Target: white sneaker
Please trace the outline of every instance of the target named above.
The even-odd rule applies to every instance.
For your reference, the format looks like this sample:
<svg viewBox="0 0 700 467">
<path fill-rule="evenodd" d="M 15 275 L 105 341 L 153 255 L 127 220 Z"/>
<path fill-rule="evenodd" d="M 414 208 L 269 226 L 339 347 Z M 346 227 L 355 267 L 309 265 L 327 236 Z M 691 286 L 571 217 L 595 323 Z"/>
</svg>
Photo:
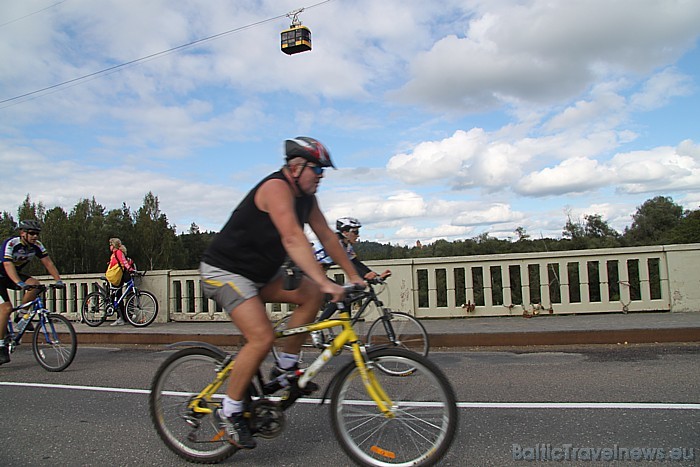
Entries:
<svg viewBox="0 0 700 467">
<path fill-rule="evenodd" d="M 122 318 L 118 318 L 117 320 L 113 322 L 110 326 L 122 326 L 126 324 L 124 320 Z"/>
</svg>

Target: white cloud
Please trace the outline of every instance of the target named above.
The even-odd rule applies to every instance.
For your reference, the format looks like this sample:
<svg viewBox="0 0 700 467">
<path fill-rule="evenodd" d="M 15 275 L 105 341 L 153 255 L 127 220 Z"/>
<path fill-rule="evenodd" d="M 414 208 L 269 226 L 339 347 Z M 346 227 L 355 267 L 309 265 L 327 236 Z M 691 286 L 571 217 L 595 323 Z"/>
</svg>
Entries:
<svg viewBox="0 0 700 467">
<path fill-rule="evenodd" d="M 693 90 L 694 86 L 690 77 L 672 68 L 668 68 L 654 75 L 644 83 L 641 91 L 631 96 L 631 106 L 636 109 L 643 110 L 652 110 L 667 104 L 671 98 L 681 96 L 689 95 Z"/>
<path fill-rule="evenodd" d="M 510 222 L 516 222 L 523 219 L 523 214 L 512 211 L 510 206 L 502 203 L 498 203 L 489 206 L 485 206 L 460 213 L 454 220 L 453 224 L 459 226 L 466 226 L 489 225 Z"/>
<path fill-rule="evenodd" d="M 624 73 L 645 73 L 674 61 L 693 45 L 698 35 L 697 25 L 700 20 L 700 4 L 689 2 L 665 2 L 626 0 L 612 2 L 601 0 L 579 2 L 534 0 L 523 4 L 485 2 L 479 4 L 464 36 L 451 35 L 437 41 L 429 51 L 418 54 L 411 64 L 411 80 L 394 95 L 400 101 L 422 104 L 437 110 L 476 112 L 497 107 L 504 103 L 531 102 L 552 103 L 562 99 L 574 97 L 595 83 L 599 77 Z"/>
<path fill-rule="evenodd" d="M 684 141 L 678 148 L 660 147 L 646 151 L 636 151 L 618 154 L 612 159 L 611 164 L 617 174 L 619 182 L 619 191 L 626 193 L 681 192 L 688 190 L 697 190 L 700 185 L 700 146 L 690 141 Z"/>
<path fill-rule="evenodd" d="M 530 196 L 544 196 L 559 195 L 565 193 L 581 193 L 609 184 L 612 175 L 608 169 L 600 165 L 597 161 L 581 157 L 564 160 L 561 164 L 525 176 L 515 189 L 517 193 Z"/>
<path fill-rule="evenodd" d="M 439 179 L 448 178 L 462 171 L 464 165 L 468 164 L 483 143 L 483 131 L 479 129 L 474 129 L 467 132 L 458 129 L 453 136 L 437 142 L 430 141 L 421 143 L 415 147 L 411 154 L 399 154 L 392 157 L 387 164 L 387 169 L 391 176 L 395 176 L 407 183 L 427 183 Z"/>
<path fill-rule="evenodd" d="M 509 237 L 518 224 L 532 232 L 561 233 L 565 204 L 577 212 L 602 209 L 621 227 L 646 196 L 672 194 L 690 208 L 698 199 L 700 152 L 698 131 L 697 46 L 700 2 L 640 0 L 441 2 L 439 9 L 429 2 L 393 0 L 325 3 L 305 11 L 301 18 L 313 31 L 314 51 L 289 57 L 279 51 L 279 33 L 290 19 L 263 21 L 299 7 L 290 1 L 196 2 L 72 1 L 0 28 L 0 58 L 6 65 L 0 76 L 0 100 L 65 81 L 240 26 L 240 31 L 80 82 L 28 101 L 0 107 L 0 159 L 12 166 L 0 195 L 0 210 L 13 211 L 25 196 L 70 208 L 79 198 L 93 196 L 109 208 L 140 205 L 145 191 L 153 190 L 172 222 L 185 229 L 194 221 L 205 229 L 219 229 L 239 199 L 263 175 L 279 167 L 282 139 L 307 133 L 329 143 L 340 171 L 328 171 L 319 196 L 329 221 L 344 215 L 358 216 L 366 226 L 362 237 L 414 244 L 416 239 L 461 238 L 485 232 Z M 46 6 L 38 0 L 3 3 L 3 18 L 16 18 Z M 113 178 L 128 181 L 117 195 L 104 182 Z"/>
</svg>

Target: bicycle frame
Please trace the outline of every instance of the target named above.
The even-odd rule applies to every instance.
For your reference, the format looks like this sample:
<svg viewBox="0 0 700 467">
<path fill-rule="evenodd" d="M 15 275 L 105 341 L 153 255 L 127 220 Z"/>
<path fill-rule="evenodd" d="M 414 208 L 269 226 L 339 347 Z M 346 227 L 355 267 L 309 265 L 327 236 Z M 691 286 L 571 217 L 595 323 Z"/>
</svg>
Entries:
<svg viewBox="0 0 700 467">
<path fill-rule="evenodd" d="M 377 307 L 384 316 L 386 314 L 383 302 L 378 297 L 371 284 L 368 284 L 368 291 L 364 291 L 358 296 L 348 302 L 348 305 L 359 302 L 361 303 L 359 308 L 355 314 L 351 318 L 351 325 L 357 323 L 371 303 L 375 303 Z"/>
<path fill-rule="evenodd" d="M 350 345 L 355 363 L 360 373 L 364 385 L 368 393 L 383 414 L 388 417 L 393 417 L 392 407 L 393 403 L 366 365 L 366 349 L 359 339 L 353 327 L 355 321 L 351 319 L 349 311 L 339 310 L 340 319 L 331 319 L 299 327 L 276 332 L 276 338 L 285 337 L 298 334 L 341 326 L 344 330 L 331 341 L 330 345 L 311 363 L 299 380 L 298 385 L 302 388 L 335 356 L 339 354 L 346 345 Z"/>
<path fill-rule="evenodd" d="M 112 293 L 113 290 L 111 285 L 108 281 L 106 286 L 102 285 L 98 283 L 95 283 L 100 290 L 104 292 L 106 296 L 110 298 L 112 307 L 116 308 L 131 292 L 136 293 L 137 289 L 133 277 L 124 283 L 123 287 L 125 287 L 124 291 L 119 298 L 112 298 L 114 297 Z"/>
<path fill-rule="evenodd" d="M 368 290 L 362 292 L 361 294 L 347 302 L 348 306 L 354 303 L 360 302 L 360 306 L 356 313 L 351 318 L 351 326 L 358 322 L 371 303 L 374 303 L 381 314 L 380 319 L 382 319 L 383 325 L 388 338 L 392 341 L 396 340 L 396 335 L 393 326 L 391 325 L 390 314 L 384 306 L 384 303 L 379 298 L 373 287 L 371 281 L 368 285 Z"/>
<path fill-rule="evenodd" d="M 366 351 L 353 327 L 353 321 L 348 310 L 339 310 L 340 317 L 336 319 L 330 319 L 280 331 L 276 331 L 275 335 L 276 339 L 340 326 L 344 329 L 305 371 L 298 381 L 298 386 L 302 388 L 335 356 L 339 354 L 347 344 L 351 347 L 354 361 L 360 373 L 364 385 L 369 395 L 374 401 L 382 414 L 388 418 L 394 418 L 393 402 L 385 392 L 366 363 Z M 223 385 L 235 362 L 234 356 L 230 355 L 224 361 L 213 382 L 209 384 L 196 396 L 192 400 L 188 406 L 194 413 L 208 414 L 213 412 L 212 408 L 200 405 L 201 401 L 210 401 L 214 393 Z"/>
<path fill-rule="evenodd" d="M 10 316 L 15 312 L 20 311 L 30 314 L 29 322 L 33 322 L 35 317 L 49 312 L 45 307 L 40 291 L 38 296 L 30 301 L 12 308 Z M 9 334 L 6 336 L 10 338 L 11 345 L 17 345 L 27 330 L 27 326 L 16 334 L 13 327 L 12 319 L 8 319 L 7 330 Z M 46 322 L 41 315 L 39 318 L 39 324 L 45 336 L 46 336 L 48 332 L 55 334 L 55 330 L 50 322 L 49 323 L 51 329 L 47 329 Z"/>
</svg>

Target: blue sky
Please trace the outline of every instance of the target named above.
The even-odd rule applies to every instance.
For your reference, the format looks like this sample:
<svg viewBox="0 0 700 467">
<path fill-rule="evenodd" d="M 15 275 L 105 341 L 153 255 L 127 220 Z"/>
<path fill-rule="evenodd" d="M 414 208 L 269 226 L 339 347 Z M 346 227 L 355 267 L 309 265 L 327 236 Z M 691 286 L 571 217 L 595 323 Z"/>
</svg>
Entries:
<svg viewBox="0 0 700 467">
<path fill-rule="evenodd" d="M 363 222 L 362 239 L 397 244 L 471 238 L 484 233 L 508 239 L 520 225 L 533 237 L 560 236 L 568 215 L 574 220 L 597 213 L 620 231 L 631 223 L 631 215 L 646 200 L 658 195 L 669 196 L 688 209 L 700 208 L 700 3 L 694 0 L 428 1 L 329 0 L 305 4 L 288 1 L 27 0 L 0 2 L 0 99 L 0 148 L 4 169 L 0 208 L 13 214 L 28 193 L 33 201 L 70 210 L 80 199 L 93 197 L 108 209 L 119 208 L 122 202 L 137 210 L 147 190 L 154 192 L 170 222 L 183 232 L 194 222 L 204 230 L 218 230 L 253 183 L 281 165 L 283 139 L 301 135 L 315 136 L 329 147 L 338 170 L 328 171 L 318 196 L 329 223 L 342 216 L 356 216 Z M 312 30 L 313 50 L 288 57 L 279 50 L 279 33 L 290 25 L 286 13 L 306 6 L 299 19 Z M 13 98 L 228 31 L 217 38 L 20 99 Z"/>
</svg>

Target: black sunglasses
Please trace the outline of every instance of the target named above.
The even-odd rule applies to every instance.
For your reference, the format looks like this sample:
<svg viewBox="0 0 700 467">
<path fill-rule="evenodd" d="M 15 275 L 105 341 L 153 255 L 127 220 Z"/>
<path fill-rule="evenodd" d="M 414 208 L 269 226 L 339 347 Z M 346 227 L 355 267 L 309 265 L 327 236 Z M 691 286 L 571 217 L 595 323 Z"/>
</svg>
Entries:
<svg viewBox="0 0 700 467">
<path fill-rule="evenodd" d="M 28 236 L 29 235 L 38 236 L 40 235 L 40 232 L 38 231 L 27 231 Z"/>
<path fill-rule="evenodd" d="M 314 174 L 318 176 L 323 174 L 325 169 L 324 167 L 318 166 L 309 165 L 306 167 L 308 167 L 312 170 Z"/>
<path fill-rule="evenodd" d="M 360 233 L 358 229 L 352 229 L 348 231 L 356 235 L 360 235 L 358 234 Z"/>
</svg>

